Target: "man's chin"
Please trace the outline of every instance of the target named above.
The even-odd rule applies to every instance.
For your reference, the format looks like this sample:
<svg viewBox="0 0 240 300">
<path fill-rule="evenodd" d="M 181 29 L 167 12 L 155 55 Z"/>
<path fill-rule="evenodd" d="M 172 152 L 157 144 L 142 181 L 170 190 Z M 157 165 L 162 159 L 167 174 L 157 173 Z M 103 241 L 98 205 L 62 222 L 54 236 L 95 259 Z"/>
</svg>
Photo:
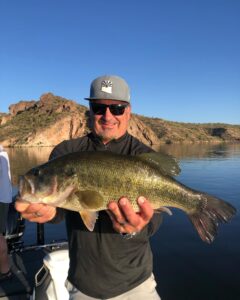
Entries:
<svg viewBox="0 0 240 300">
<path fill-rule="evenodd" d="M 109 142 L 118 138 L 117 137 L 116 135 L 106 134 L 100 134 L 98 135 L 100 139 L 104 142 Z"/>
</svg>

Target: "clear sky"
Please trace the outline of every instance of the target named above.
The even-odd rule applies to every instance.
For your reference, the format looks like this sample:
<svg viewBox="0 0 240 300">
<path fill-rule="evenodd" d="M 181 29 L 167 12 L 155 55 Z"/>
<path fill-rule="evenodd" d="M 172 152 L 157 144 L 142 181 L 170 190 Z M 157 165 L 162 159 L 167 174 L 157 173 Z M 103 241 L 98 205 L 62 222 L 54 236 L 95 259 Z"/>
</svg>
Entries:
<svg viewBox="0 0 240 300">
<path fill-rule="evenodd" d="M 218 122 L 240 124 L 240 0 L 234 0 L 123 0 L 119 1 L 105 0 L 0 0 L 0 112 L 8 112 L 8 106 L 21 100 L 38 100 L 43 93 L 49 92 L 76 101 L 80 104 L 88 104 L 83 98 L 89 95 L 89 85 L 93 78 L 105 74 L 115 74 L 124 77 L 129 83 L 131 90 L 133 112 L 151 117 L 157 117 L 173 121 L 202 123 L 209 122 Z"/>
</svg>

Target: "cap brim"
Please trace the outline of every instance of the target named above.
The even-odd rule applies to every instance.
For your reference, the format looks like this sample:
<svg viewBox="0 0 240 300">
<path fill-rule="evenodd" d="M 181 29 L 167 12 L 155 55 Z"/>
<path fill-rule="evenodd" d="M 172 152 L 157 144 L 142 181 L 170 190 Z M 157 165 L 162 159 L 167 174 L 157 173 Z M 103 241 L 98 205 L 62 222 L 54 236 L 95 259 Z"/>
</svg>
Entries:
<svg viewBox="0 0 240 300">
<path fill-rule="evenodd" d="M 130 104 L 130 101 L 123 100 L 119 99 L 110 99 L 96 98 L 84 98 L 84 100 L 89 100 L 87 101 L 96 100 L 103 100 L 118 101 L 125 102 Z"/>
</svg>

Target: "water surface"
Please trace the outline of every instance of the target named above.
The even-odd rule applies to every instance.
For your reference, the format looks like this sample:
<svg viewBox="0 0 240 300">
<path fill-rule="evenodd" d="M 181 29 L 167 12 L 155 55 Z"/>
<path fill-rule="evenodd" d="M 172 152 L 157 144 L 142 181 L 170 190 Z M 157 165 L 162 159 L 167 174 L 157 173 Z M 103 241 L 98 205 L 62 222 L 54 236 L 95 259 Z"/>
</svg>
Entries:
<svg viewBox="0 0 240 300">
<path fill-rule="evenodd" d="M 192 145 L 176 146 L 176 145 L 161 147 L 168 152 L 179 158 L 182 171 L 178 179 L 185 184 L 193 188 L 212 194 L 229 202 L 238 209 L 238 213 L 231 223 L 219 226 L 219 232 L 214 242 L 210 245 L 206 244 L 202 242 L 193 228 L 185 214 L 178 210 L 173 210 L 174 214 L 172 217 L 165 216 L 164 221 L 159 231 L 152 239 L 152 247 L 154 255 L 154 269 L 158 284 L 158 290 L 163 299 L 170 300 L 181 299 L 186 300 L 205 299 L 209 300 L 232 299 L 240 299 L 240 239 L 240 218 L 239 214 L 240 208 L 240 145 L 223 145 Z"/>
</svg>

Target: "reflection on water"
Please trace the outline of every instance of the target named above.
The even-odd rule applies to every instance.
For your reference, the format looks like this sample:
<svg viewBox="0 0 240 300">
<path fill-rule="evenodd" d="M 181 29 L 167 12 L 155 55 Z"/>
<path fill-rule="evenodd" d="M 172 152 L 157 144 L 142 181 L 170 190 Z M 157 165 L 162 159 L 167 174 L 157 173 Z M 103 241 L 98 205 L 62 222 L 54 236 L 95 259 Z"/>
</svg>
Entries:
<svg viewBox="0 0 240 300">
<path fill-rule="evenodd" d="M 236 155 L 239 155 L 239 151 L 240 145 L 238 144 L 229 144 L 223 143 L 221 144 L 196 144 L 170 145 L 161 145 L 159 149 L 160 151 L 164 151 L 168 153 L 181 160 L 182 159 L 186 159 L 193 158 L 197 159 L 204 158 L 225 158 Z"/>
<path fill-rule="evenodd" d="M 228 224 L 220 226 L 218 235 L 215 241 L 210 245 L 203 243 L 195 232 L 186 215 L 177 209 L 173 209 L 173 217 L 164 215 L 164 221 L 159 231 L 152 237 L 151 241 L 154 257 L 154 271 L 158 286 L 158 290 L 163 300 L 215 300 L 240 299 L 240 242 L 239 238 L 240 234 L 240 144 L 232 144 L 208 145 L 203 144 L 191 145 L 162 145 L 161 150 L 173 155 L 179 159 L 182 172 L 177 179 L 190 187 L 209 193 L 228 201 L 237 208 L 238 212 L 236 217 Z M 18 175 L 25 173 L 31 167 L 47 161 L 51 148 L 30 148 L 26 149 L 6 149 L 9 153 L 13 183 L 17 183 Z M 48 242 L 66 236 L 63 223 L 59 225 L 46 225 L 46 238 Z M 26 244 L 35 242 L 35 224 L 28 223 L 24 238 Z"/>
<path fill-rule="evenodd" d="M 35 147 L 31 148 L 5 148 L 8 153 L 10 161 L 11 169 L 12 181 L 13 185 L 17 185 L 18 181 L 18 176 L 23 174 L 28 170 L 34 166 L 38 165 L 47 161 L 50 153 L 52 149 L 52 147 L 44 147 L 40 148 Z"/>
<path fill-rule="evenodd" d="M 160 150 L 168 153 L 180 160 L 194 159 L 209 158 L 222 159 L 230 158 L 235 156 L 239 156 L 240 146 L 239 144 L 227 144 L 199 144 L 167 145 L 161 145 Z M 18 176 L 24 174 L 26 171 L 34 166 L 38 165 L 47 161 L 50 153 L 52 151 L 52 147 L 33 147 L 31 148 L 8 148 L 6 149 L 9 155 L 10 162 L 11 166 L 12 180 L 14 185 L 17 185 L 18 180 Z"/>
</svg>

